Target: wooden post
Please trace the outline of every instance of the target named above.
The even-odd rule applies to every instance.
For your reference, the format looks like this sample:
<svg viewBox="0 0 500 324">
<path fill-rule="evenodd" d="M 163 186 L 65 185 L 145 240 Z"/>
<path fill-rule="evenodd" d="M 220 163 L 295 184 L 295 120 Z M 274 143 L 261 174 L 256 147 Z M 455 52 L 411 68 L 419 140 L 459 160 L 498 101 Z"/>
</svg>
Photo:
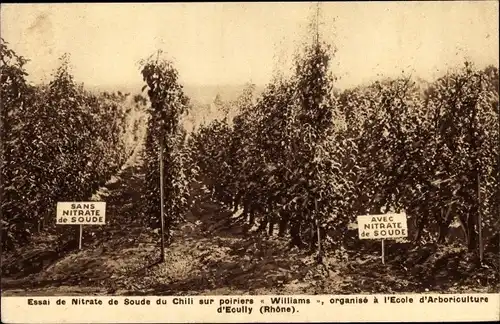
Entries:
<svg viewBox="0 0 500 324">
<path fill-rule="evenodd" d="M 83 249 L 82 248 L 82 238 L 83 230 L 83 226 L 84 225 L 80 224 L 79 229 L 79 250 Z"/>
<path fill-rule="evenodd" d="M 483 244 L 482 227 L 482 221 L 481 206 L 480 185 L 480 172 L 478 172 L 477 175 L 477 180 L 478 186 L 477 190 L 478 216 L 478 233 L 479 249 L 480 263 L 482 264 L 483 260 L 484 248 Z"/>
<path fill-rule="evenodd" d="M 385 241 L 386 240 L 382 239 L 381 244 L 381 248 L 382 254 L 381 259 L 382 257 L 382 264 L 386 265 L 385 264 Z"/>
<path fill-rule="evenodd" d="M 160 190 L 160 208 L 161 230 L 161 253 L 160 262 L 165 262 L 165 235 L 164 230 L 165 232 L 164 209 L 164 176 L 163 153 L 163 146 L 164 138 L 162 133 L 159 140 L 160 145 L 159 152 L 159 156 Z"/>
<path fill-rule="evenodd" d="M 318 203 L 316 199 L 315 201 L 315 220 L 316 230 L 318 249 L 318 261 L 321 262 L 322 262 L 322 253 L 320 227 L 318 219 Z"/>
</svg>

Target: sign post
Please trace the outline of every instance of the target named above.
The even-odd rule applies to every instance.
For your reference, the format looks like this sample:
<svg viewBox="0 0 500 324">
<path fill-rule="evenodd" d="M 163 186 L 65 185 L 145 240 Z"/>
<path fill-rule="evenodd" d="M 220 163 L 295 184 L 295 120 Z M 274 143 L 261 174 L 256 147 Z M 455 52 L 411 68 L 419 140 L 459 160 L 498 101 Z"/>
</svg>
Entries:
<svg viewBox="0 0 500 324">
<path fill-rule="evenodd" d="M 382 264 L 385 264 L 385 245 L 384 247 L 385 243 L 384 245 L 385 240 L 383 238 L 381 241 L 381 250 Z"/>
<path fill-rule="evenodd" d="M 165 234 L 164 205 L 164 173 L 163 150 L 163 137 L 164 136 L 160 135 L 159 161 L 160 187 L 160 209 L 161 231 L 161 248 L 160 261 L 161 263 L 165 262 Z"/>
<path fill-rule="evenodd" d="M 57 204 L 56 225 L 79 225 L 79 251 L 82 247 L 83 225 L 105 225 L 106 202 L 58 202 Z"/>
<path fill-rule="evenodd" d="M 381 239 L 381 254 L 382 264 L 385 264 L 385 240 L 387 239 L 404 238 L 408 236 L 407 219 L 405 213 L 387 213 L 389 214 L 375 215 L 366 215 L 357 217 L 358 225 L 358 233 L 360 239 Z"/>
<path fill-rule="evenodd" d="M 79 229 L 79 250 L 83 249 L 82 248 L 82 238 L 83 230 L 83 226 L 84 225 L 80 224 Z"/>
</svg>

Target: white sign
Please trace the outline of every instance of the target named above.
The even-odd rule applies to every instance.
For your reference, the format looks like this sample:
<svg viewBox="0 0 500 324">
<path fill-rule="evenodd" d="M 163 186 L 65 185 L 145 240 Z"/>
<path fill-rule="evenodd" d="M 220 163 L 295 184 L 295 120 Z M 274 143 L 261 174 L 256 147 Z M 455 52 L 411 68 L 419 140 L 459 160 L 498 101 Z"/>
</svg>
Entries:
<svg viewBox="0 0 500 324">
<path fill-rule="evenodd" d="M 390 214 L 357 216 L 359 239 L 386 239 L 408 237 L 407 221 L 406 214 L 402 213 L 398 214 L 394 213 L 388 213 Z"/>
<path fill-rule="evenodd" d="M 57 213 L 56 224 L 67 225 L 105 225 L 106 202 L 57 202 Z"/>
</svg>

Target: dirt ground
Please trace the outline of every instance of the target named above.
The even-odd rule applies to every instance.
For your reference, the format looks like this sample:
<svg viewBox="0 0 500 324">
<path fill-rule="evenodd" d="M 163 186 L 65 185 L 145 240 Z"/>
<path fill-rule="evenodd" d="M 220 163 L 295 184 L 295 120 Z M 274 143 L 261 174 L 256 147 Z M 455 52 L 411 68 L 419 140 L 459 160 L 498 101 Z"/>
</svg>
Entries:
<svg viewBox="0 0 500 324">
<path fill-rule="evenodd" d="M 325 265 L 317 265 L 313 256 L 307 252 L 289 248 L 286 239 L 244 232 L 241 225 L 231 223 L 230 213 L 217 203 L 199 200 L 186 216 L 186 222 L 174 230 L 171 244 L 167 247 L 165 263 L 159 264 L 159 234 L 141 224 L 141 190 L 144 179 L 141 155 L 139 150 L 123 168 L 121 172 L 96 193 L 96 198 L 107 201 L 107 226 L 84 226 L 83 250 L 79 250 L 74 239 L 61 249 L 57 234 L 41 233 L 28 245 L 2 257 L 2 295 L 8 296 L 45 295 L 218 295 L 273 294 L 348 294 L 412 292 L 498 292 L 498 263 L 479 269 L 470 266 L 460 248 L 448 249 L 445 254 L 459 256 L 442 259 L 443 249 L 436 247 L 411 251 L 407 255 L 389 254 L 387 263 L 382 266 L 379 252 L 344 251 L 341 256 L 333 254 L 326 258 Z"/>
</svg>

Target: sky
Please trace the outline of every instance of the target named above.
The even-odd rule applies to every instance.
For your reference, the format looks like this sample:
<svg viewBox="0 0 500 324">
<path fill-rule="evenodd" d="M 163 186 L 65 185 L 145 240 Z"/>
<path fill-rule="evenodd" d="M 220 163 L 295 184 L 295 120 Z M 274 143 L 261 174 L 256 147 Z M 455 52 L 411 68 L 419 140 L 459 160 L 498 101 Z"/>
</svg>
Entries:
<svg viewBox="0 0 500 324">
<path fill-rule="evenodd" d="M 183 84 L 211 85 L 253 83 L 263 85 L 270 81 L 273 71 L 277 68 L 289 71 L 293 54 L 308 36 L 307 25 L 312 12 L 310 3 L 225 3 L 73 4 L 5 4 L 0 7 L 1 35 L 17 53 L 30 59 L 27 69 L 32 82 L 46 82 L 58 64 L 58 57 L 70 52 L 75 79 L 93 87 L 142 83 L 138 62 L 161 49 L 173 60 Z M 327 41 L 338 49 L 331 69 L 339 77 L 337 87 L 346 88 L 384 76 L 388 77 L 400 75 L 403 70 L 424 79 L 431 80 L 468 59 L 480 67 L 490 64 L 498 65 L 499 55 L 499 1 L 425 2 L 330 2 L 321 4 L 321 31 Z"/>
</svg>

